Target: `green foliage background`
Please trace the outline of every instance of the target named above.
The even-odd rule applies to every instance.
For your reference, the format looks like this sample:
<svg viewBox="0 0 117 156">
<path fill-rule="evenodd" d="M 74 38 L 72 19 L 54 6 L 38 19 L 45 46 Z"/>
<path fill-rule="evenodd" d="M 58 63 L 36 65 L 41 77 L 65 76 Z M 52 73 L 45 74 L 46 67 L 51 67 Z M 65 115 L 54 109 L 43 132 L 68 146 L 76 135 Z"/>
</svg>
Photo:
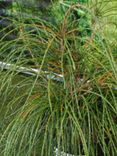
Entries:
<svg viewBox="0 0 117 156">
<path fill-rule="evenodd" d="M 8 17 L 12 22 L 9 27 L 0 29 L 0 32 L 6 34 L 0 38 L 0 60 L 8 63 L 12 63 L 15 65 L 9 70 L 0 69 L 0 156 L 54 156 L 56 147 L 59 151 L 57 156 L 61 156 L 61 152 L 70 153 L 76 155 L 97 156 L 101 155 L 108 156 L 112 155 L 113 156 L 117 155 L 117 126 L 116 122 L 117 116 L 117 33 L 116 21 L 117 17 L 117 2 L 113 0 L 111 1 L 89 0 L 91 1 L 82 1 L 79 3 L 76 1 L 55 1 L 45 9 L 41 11 L 35 8 L 37 3 L 33 1 L 21 1 L 17 1 L 13 3 L 13 8 L 8 10 L 8 14 L 13 15 Z M 34 77 L 22 75 L 16 72 L 17 65 L 21 67 L 25 66 L 29 68 L 33 67 L 42 71 L 38 75 Z M 47 77 L 44 73 L 45 69 L 49 73 L 50 77 L 54 73 L 62 74 L 64 77 L 63 82 L 55 81 Z M 11 40 L 8 40 L 8 36 L 13 33 L 17 33 L 17 37 Z"/>
</svg>

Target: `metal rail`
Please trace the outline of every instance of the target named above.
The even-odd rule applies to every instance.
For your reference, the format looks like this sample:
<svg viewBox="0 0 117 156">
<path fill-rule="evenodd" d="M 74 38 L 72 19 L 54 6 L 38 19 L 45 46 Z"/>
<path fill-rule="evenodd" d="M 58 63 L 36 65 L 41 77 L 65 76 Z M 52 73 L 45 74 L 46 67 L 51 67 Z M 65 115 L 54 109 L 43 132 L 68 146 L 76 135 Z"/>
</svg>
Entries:
<svg viewBox="0 0 117 156">
<path fill-rule="evenodd" d="M 0 61 L 0 66 L 1 70 L 6 70 L 15 71 L 20 73 L 25 74 L 29 76 L 36 76 L 42 74 L 40 73 L 46 74 L 44 75 L 48 78 L 46 79 L 50 79 L 58 81 L 63 82 L 63 78 L 64 78 L 62 74 L 58 74 L 53 72 L 46 71 L 42 71 L 39 69 L 25 67 L 21 67 L 16 65 L 17 64 L 12 64 Z"/>
</svg>

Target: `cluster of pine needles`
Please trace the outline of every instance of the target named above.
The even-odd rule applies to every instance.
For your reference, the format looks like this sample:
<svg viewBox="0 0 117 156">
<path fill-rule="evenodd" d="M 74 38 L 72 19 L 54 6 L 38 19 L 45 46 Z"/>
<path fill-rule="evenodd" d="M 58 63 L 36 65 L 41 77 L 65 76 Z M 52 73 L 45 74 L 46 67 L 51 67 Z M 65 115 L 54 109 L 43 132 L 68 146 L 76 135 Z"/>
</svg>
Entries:
<svg viewBox="0 0 117 156">
<path fill-rule="evenodd" d="M 46 18 L 44 13 L 37 10 L 30 11 L 33 8 L 24 8 L 22 3 L 14 3 L 11 13 L 12 15 L 6 18 L 10 21 L 10 25 L 4 28 L 0 29 L 0 34 L 5 33 L 0 39 L 0 61 L 8 63 L 14 64 L 13 68 L 8 70 L 0 69 L 0 156 L 62 156 L 61 152 L 71 154 L 75 156 L 81 155 L 90 156 L 117 156 L 117 42 L 117 25 L 116 21 L 117 17 L 117 2 L 113 0 L 111 2 L 107 0 L 89 0 L 89 2 L 83 3 L 71 3 L 72 0 L 70 1 L 53 2 L 46 11 Z M 16 71 L 17 66 L 39 69 L 40 73 L 35 76 L 29 76 Z M 63 77 L 62 81 L 53 80 L 51 75 L 54 73 L 61 74 Z M 48 71 L 49 75 L 48 77 L 43 71 Z M 16 37 L 9 39 L 11 34 Z M 55 152 L 57 148 L 58 153 Z"/>
</svg>

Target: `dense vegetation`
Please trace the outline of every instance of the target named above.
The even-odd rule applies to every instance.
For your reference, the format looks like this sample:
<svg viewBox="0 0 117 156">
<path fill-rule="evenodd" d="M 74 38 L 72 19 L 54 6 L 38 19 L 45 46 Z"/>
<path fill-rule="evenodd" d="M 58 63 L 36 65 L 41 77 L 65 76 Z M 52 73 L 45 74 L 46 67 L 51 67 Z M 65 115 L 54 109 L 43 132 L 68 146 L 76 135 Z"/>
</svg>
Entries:
<svg viewBox="0 0 117 156">
<path fill-rule="evenodd" d="M 63 152 L 72 154 L 75 156 L 79 155 L 94 156 L 117 156 L 117 67 L 117 4 L 116 0 L 71 0 L 61 1 L 55 0 L 51 1 L 47 0 L 25 0 L 18 1 L 10 2 L 8 6 L 0 6 L 3 8 L 0 12 L 0 61 L 13 64 L 8 70 L 4 70 L 5 67 L 1 66 L 0 73 L 0 156 L 62 156 Z M 33 68 L 39 69 L 38 75 L 30 76 L 22 73 L 16 69 L 20 67 L 26 67 L 30 70 Z"/>
</svg>

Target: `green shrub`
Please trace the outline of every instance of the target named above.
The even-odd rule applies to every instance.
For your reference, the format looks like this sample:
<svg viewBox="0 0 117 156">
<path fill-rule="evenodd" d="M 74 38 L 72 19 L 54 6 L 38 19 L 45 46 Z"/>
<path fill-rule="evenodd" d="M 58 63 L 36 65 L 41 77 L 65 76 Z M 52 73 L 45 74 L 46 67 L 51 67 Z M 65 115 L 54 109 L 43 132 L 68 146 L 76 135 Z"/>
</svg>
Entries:
<svg viewBox="0 0 117 156">
<path fill-rule="evenodd" d="M 80 12 L 79 9 L 79 4 L 69 1 L 60 2 L 56 1 L 48 7 L 47 15 L 49 11 L 48 17 L 54 16 L 55 21 L 50 20 L 45 21 L 42 12 L 38 13 L 32 13 L 31 8 L 26 10 L 16 3 L 15 6 L 14 13 L 16 18 L 10 18 L 12 21 L 12 30 L 8 31 L 5 35 L 9 35 L 10 33 L 17 32 L 17 37 L 11 40 L 7 40 L 4 35 L 0 41 L 0 59 L 7 63 L 13 63 L 14 65 L 11 69 L 5 71 L 1 68 L 0 75 L 0 102 L 1 106 L 0 113 L 0 154 L 4 156 L 54 156 L 57 147 L 60 156 L 62 152 L 70 153 L 76 155 L 97 156 L 95 155 L 115 156 L 117 153 L 117 139 L 117 127 L 116 123 L 117 113 L 117 66 L 116 62 L 117 58 L 116 51 L 116 45 L 112 45 L 111 41 L 116 40 L 111 36 L 111 40 L 106 32 L 110 31 L 111 27 L 104 27 L 104 22 L 107 26 L 111 25 L 110 16 L 113 20 L 113 11 L 110 7 L 116 8 L 116 2 L 112 0 L 111 6 L 109 1 L 100 2 L 102 1 L 90 1 L 86 3 L 80 3 Z M 16 71 L 17 66 L 40 69 L 40 72 L 35 76 L 26 76 Z M 64 75 L 61 82 L 58 76 L 58 81 L 51 79 L 53 73 Z M 105 17 L 108 11 L 108 17 Z M 5 31 L 5 27 L 1 32 Z"/>
</svg>

